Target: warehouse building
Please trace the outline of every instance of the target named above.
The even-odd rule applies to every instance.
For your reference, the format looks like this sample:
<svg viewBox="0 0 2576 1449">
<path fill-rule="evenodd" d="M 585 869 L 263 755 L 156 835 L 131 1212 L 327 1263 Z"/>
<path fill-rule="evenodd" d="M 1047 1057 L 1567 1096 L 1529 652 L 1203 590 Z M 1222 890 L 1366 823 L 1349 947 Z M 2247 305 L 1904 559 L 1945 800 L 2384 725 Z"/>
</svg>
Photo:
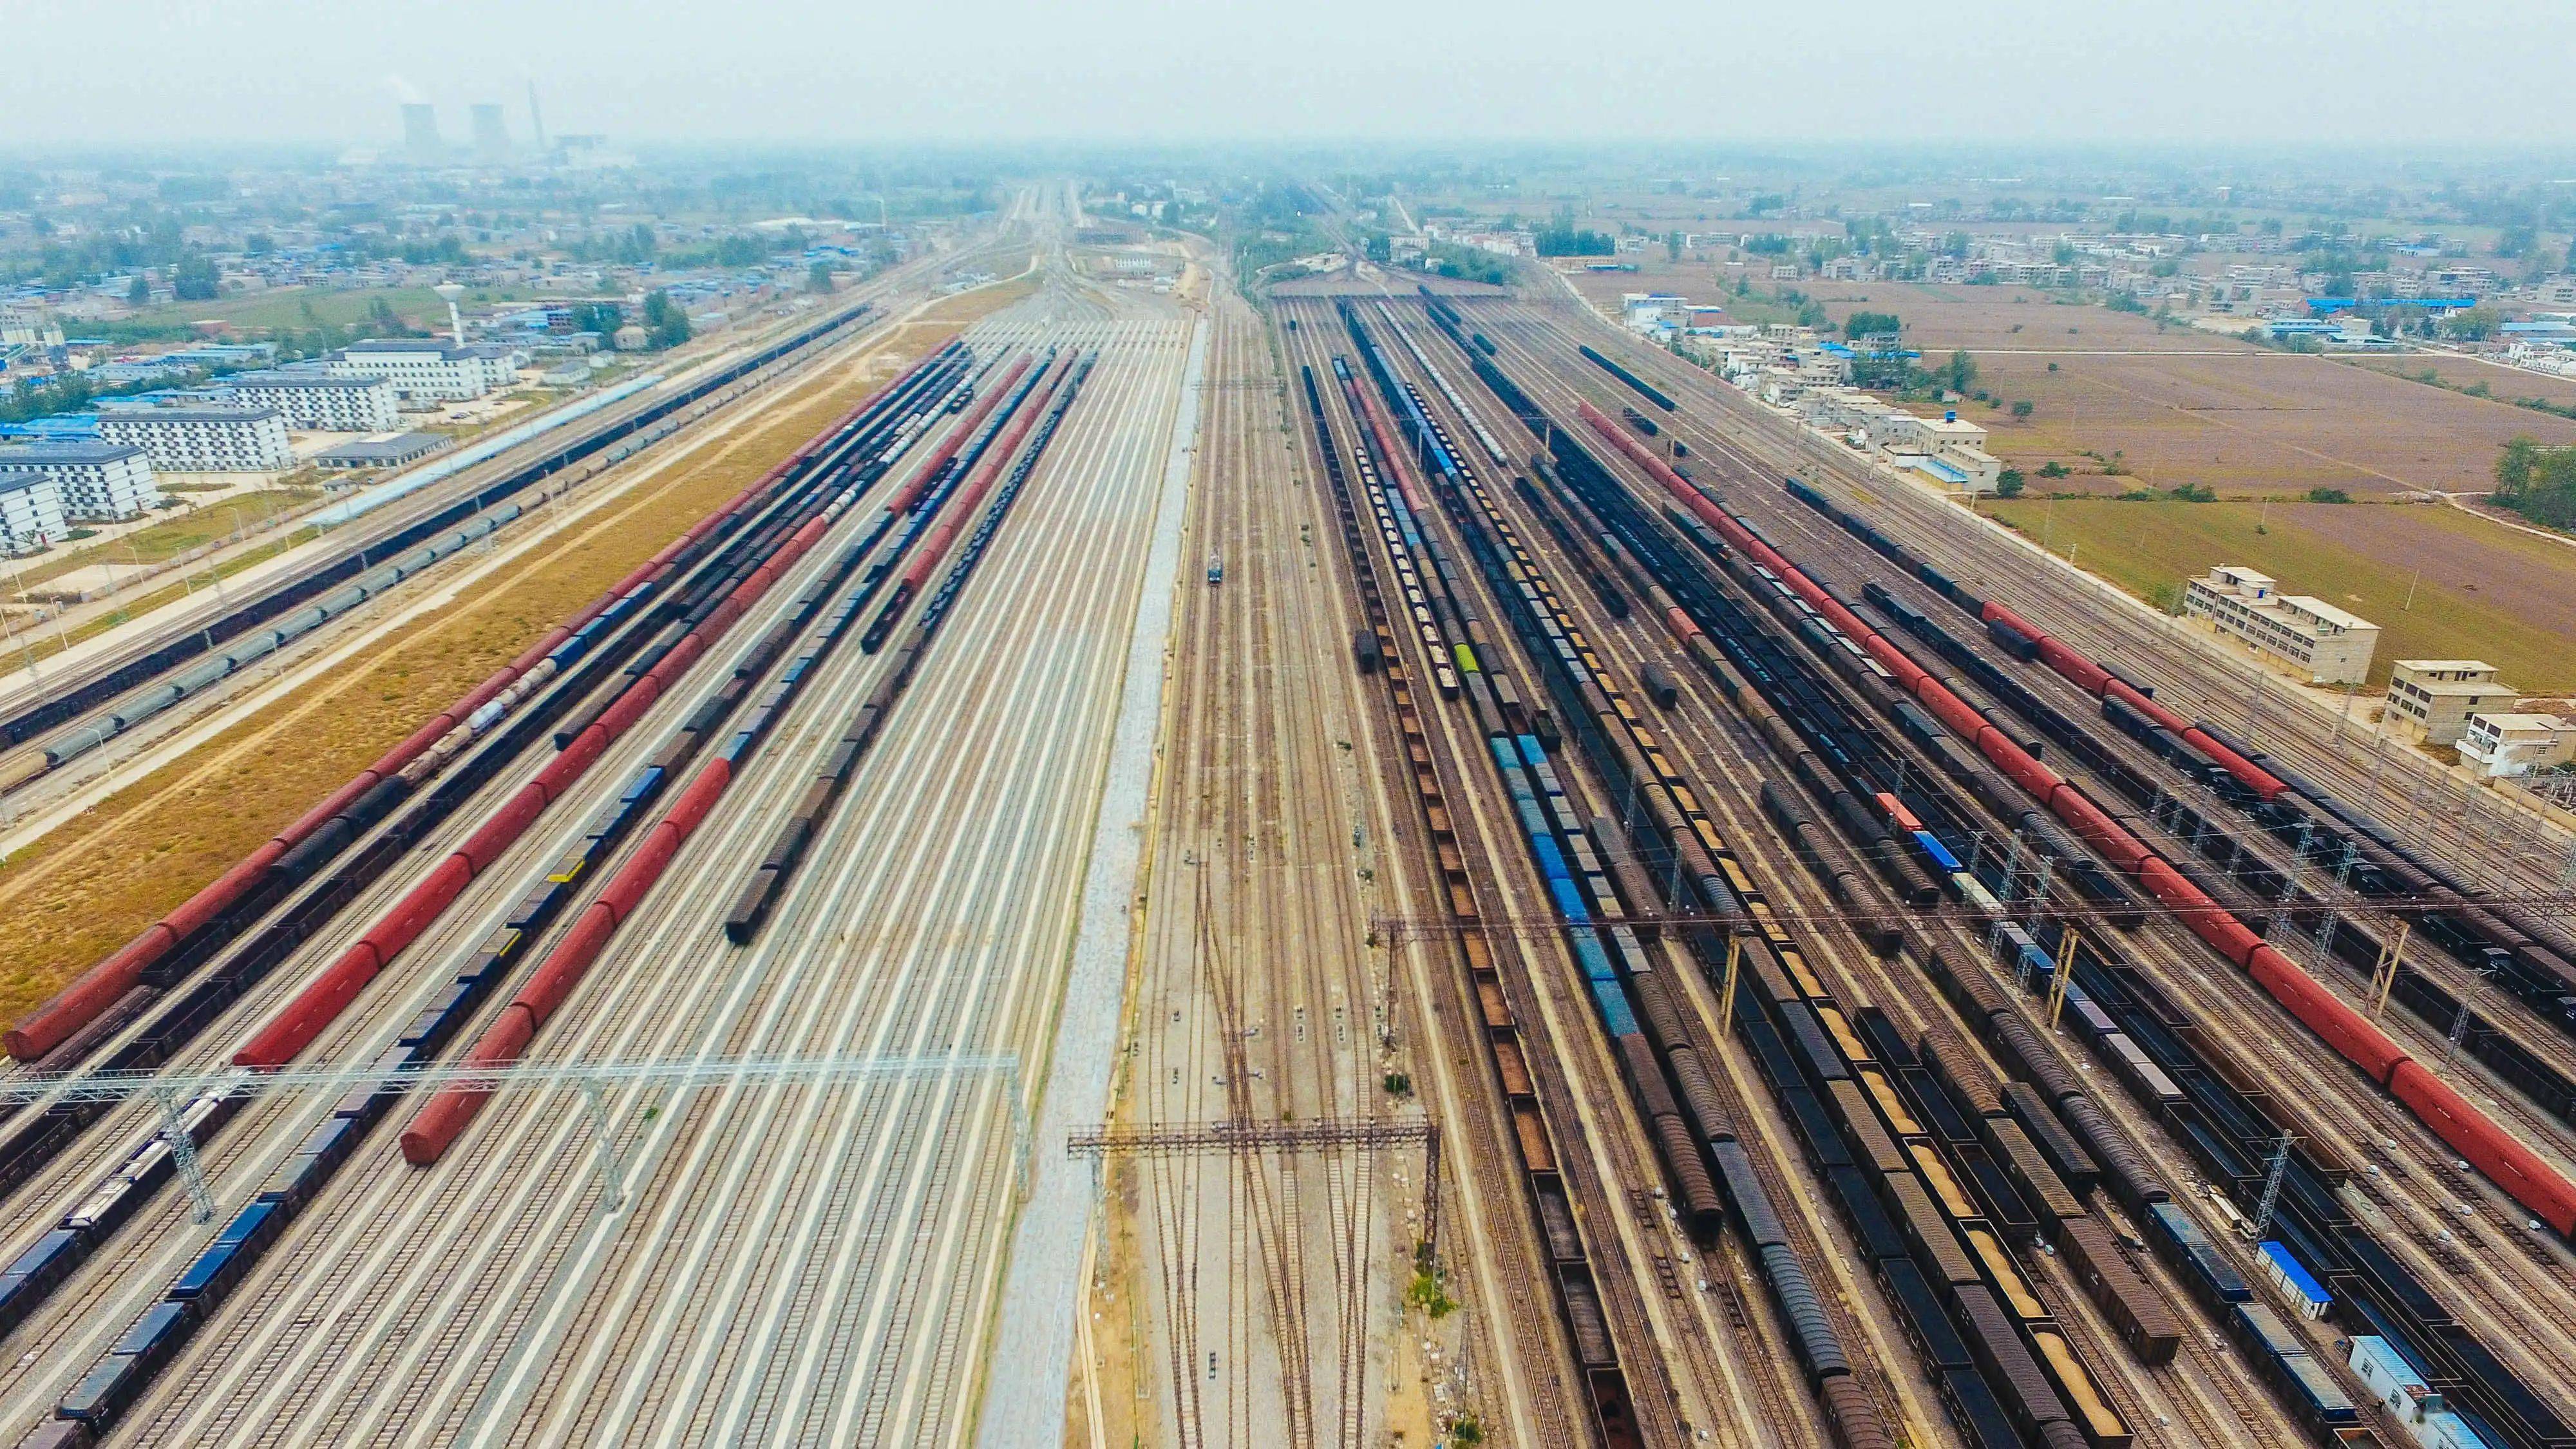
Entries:
<svg viewBox="0 0 2576 1449">
<path fill-rule="evenodd" d="M 432 432 L 409 432 L 390 439 L 353 441 L 328 448 L 315 455 L 314 461 L 325 470 L 343 470 L 365 468 L 399 467 L 429 456 L 448 446 L 451 440 L 445 435 Z"/>
<path fill-rule="evenodd" d="M 2226 565 L 2185 583 L 2184 614 L 2211 623 L 2218 631 L 2299 672 L 2312 684 L 2358 684 L 2366 680 L 2379 633 L 2379 626 L 2317 598 L 2278 594 L 2274 578 L 2243 566 Z"/>
<path fill-rule="evenodd" d="M 100 415 L 100 441 L 142 447 L 157 472 L 279 472 L 295 466 L 285 415 L 274 407 L 141 408 Z"/>
<path fill-rule="evenodd" d="M 225 380 L 238 404 L 276 408 L 295 430 L 341 432 L 382 432 L 399 426 L 396 391 L 388 378 L 334 376 L 320 371 L 260 371 L 237 374 Z"/>
<path fill-rule="evenodd" d="M 0 448 L 0 471 L 36 471 L 56 482 L 61 511 L 70 519 L 114 521 L 130 518 L 165 502 L 144 449 L 135 444 L 67 439 Z"/>
<path fill-rule="evenodd" d="M 0 471 L 0 553 L 21 554 L 44 548 L 62 540 L 68 531 L 58 482 L 49 475 L 31 470 Z"/>
<path fill-rule="evenodd" d="M 2463 738 L 2472 714 L 2511 712 L 2521 696 L 2498 679 L 2496 667 L 2481 660 L 2452 659 L 2395 660 L 2388 695 L 2388 719 L 2431 745 L 2455 744 Z"/>
<path fill-rule="evenodd" d="M 399 397 L 405 401 L 438 402 L 470 400 L 514 383 L 527 355 L 512 349 L 483 346 L 454 346 L 430 340 L 367 340 L 353 343 L 327 360 L 326 369 L 333 376 L 352 378 L 380 378 L 390 382 Z"/>
</svg>

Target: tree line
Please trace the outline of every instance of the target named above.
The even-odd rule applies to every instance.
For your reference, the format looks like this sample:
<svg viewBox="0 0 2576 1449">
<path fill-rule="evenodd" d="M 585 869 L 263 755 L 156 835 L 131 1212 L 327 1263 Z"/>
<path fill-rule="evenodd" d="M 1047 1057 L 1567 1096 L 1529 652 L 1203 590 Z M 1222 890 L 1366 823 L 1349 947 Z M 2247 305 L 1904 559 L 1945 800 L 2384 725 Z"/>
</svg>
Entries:
<svg viewBox="0 0 2576 1449">
<path fill-rule="evenodd" d="M 2494 468 L 2495 485 L 2492 501 L 2544 526 L 2576 530 L 2576 447 L 2545 447 L 2529 436 L 2518 435 L 2505 444 Z"/>
</svg>

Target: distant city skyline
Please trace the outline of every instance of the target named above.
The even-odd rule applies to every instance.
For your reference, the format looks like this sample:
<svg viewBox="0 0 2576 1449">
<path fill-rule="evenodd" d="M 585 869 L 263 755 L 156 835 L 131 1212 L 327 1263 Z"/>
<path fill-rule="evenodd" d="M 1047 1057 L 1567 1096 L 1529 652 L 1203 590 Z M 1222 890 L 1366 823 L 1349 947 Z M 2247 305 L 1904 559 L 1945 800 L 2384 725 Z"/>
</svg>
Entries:
<svg viewBox="0 0 2576 1449">
<path fill-rule="evenodd" d="M 1334 0 L 1256 9 L 1113 0 L 1078 8 L 983 0 L 866 14 L 799 0 L 751 10 L 699 0 L 541 6 L 245 0 L 212 9 L 166 0 L 132 0 L 109 34 L 91 6 L 24 0 L 11 7 L 10 151 L 53 144 L 291 143 L 401 148 L 400 103 L 433 103 L 450 144 L 471 146 L 468 106 L 500 104 L 513 137 L 528 141 L 527 83 L 539 84 L 551 132 L 608 132 L 628 141 L 1021 141 L 1405 139 L 1729 140 L 2560 145 L 2576 142 L 2576 108 L 2564 104 L 2571 16 L 2558 0 L 2496 0 L 2474 7 L 2435 7 L 2404 0 L 2106 0 L 2087 6 L 2020 0 L 1944 10 L 1890 0 L 1732 10 L 1660 1 L 1613 11 L 1615 23 L 1531 3 L 1366 5 Z"/>
</svg>

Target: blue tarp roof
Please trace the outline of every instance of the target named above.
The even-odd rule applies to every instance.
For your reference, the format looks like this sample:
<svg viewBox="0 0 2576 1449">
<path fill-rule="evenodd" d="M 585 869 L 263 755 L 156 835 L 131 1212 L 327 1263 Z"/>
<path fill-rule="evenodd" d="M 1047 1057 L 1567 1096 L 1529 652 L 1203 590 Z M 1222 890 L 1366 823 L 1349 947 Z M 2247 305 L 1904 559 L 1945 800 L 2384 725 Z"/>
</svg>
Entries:
<svg viewBox="0 0 2576 1449">
<path fill-rule="evenodd" d="M 2330 1302 L 2330 1295 L 2288 1249 L 2277 1240 L 2266 1240 L 2259 1245 L 2259 1251 L 2277 1267 L 2289 1284 L 2313 1303 Z"/>
</svg>

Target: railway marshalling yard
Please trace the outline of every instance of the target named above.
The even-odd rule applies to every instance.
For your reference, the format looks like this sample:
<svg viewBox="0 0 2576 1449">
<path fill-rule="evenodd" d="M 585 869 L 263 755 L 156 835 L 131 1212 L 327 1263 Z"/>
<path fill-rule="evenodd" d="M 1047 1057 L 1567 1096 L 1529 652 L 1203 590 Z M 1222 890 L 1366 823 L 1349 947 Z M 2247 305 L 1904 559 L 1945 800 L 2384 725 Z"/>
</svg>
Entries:
<svg viewBox="0 0 2576 1449">
<path fill-rule="evenodd" d="M 432 691 L 161 874 L 146 905 L 42 955 L 52 1001 L 19 1017 L 0 1133 L 0 1431 L 32 1444 L 2206 1444 L 2411 1443 L 2350 1365 L 2377 1343 L 2496 1445 L 2576 1443 L 2575 1199 L 2564 834 L 2463 804 L 2414 753 L 2380 745 L 1980 520 L 1804 449 L 1788 423 L 1561 299 L 1349 269 L 1246 296 L 1194 243 L 1169 291 L 1097 286 L 1069 258 L 1081 207 L 1058 185 L 825 318 L 745 343 L 730 376 L 524 511 L 492 503 L 519 459 L 424 498 L 379 556 L 433 556 L 239 672 L 203 667 L 296 616 L 237 589 L 238 627 L 142 617 L 131 648 L 49 674 L 56 711 L 10 738 L 31 759 L 189 668 L 218 681 L 23 785 L 15 820 L 110 808 L 0 881 L 32 915 L 114 847 L 114 822 L 292 747 L 256 734 L 306 692 L 593 548 L 581 586 L 532 595 Z"/>
</svg>

